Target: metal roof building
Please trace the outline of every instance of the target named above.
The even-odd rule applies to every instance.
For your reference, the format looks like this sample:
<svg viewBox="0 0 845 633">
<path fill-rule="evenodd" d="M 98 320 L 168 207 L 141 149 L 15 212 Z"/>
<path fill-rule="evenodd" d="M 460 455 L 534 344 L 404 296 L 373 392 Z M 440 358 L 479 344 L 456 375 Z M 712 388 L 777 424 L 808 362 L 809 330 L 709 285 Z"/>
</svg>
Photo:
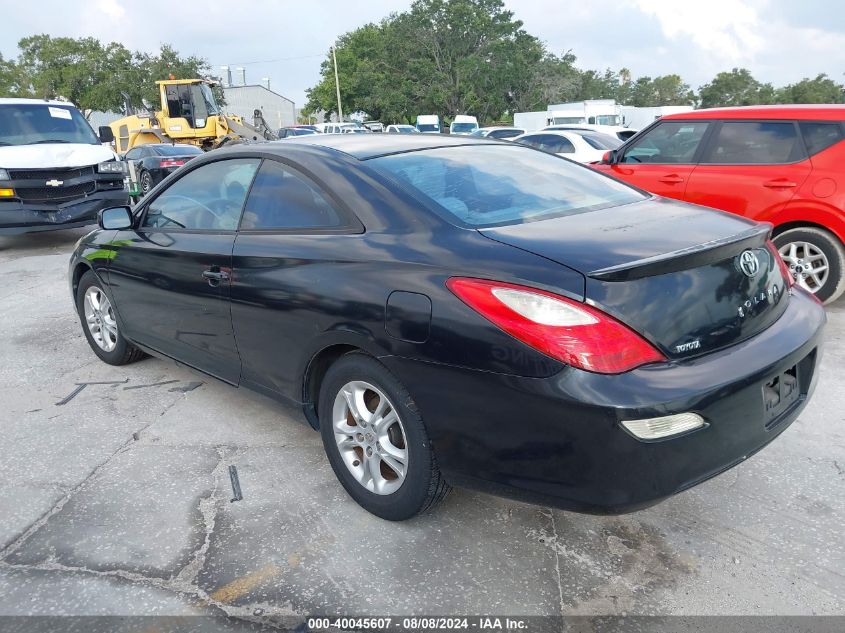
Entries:
<svg viewBox="0 0 845 633">
<path fill-rule="evenodd" d="M 253 113 L 254 109 L 260 109 L 269 127 L 273 130 L 296 123 L 296 109 L 293 101 L 271 90 L 265 85 L 249 85 L 227 86 L 223 87 L 226 104 L 222 107 L 225 112 L 243 117 L 249 123 L 253 123 Z"/>
</svg>

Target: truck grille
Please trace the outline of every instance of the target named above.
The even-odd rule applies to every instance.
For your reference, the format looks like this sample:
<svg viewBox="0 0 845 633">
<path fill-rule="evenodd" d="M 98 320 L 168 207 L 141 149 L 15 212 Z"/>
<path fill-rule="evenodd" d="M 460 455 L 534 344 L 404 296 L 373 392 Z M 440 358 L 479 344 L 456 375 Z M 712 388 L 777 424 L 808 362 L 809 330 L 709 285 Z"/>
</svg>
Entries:
<svg viewBox="0 0 845 633">
<path fill-rule="evenodd" d="M 96 190 L 96 183 L 93 181 L 87 183 L 58 187 L 37 187 L 21 188 L 17 189 L 17 193 L 20 200 L 25 203 L 54 202 L 61 202 L 71 200 L 92 193 Z"/>
<path fill-rule="evenodd" d="M 9 170 L 11 179 L 16 180 L 41 180 L 45 181 L 52 180 L 67 180 L 81 177 L 94 175 L 94 166 L 70 169 L 24 170 Z"/>
</svg>

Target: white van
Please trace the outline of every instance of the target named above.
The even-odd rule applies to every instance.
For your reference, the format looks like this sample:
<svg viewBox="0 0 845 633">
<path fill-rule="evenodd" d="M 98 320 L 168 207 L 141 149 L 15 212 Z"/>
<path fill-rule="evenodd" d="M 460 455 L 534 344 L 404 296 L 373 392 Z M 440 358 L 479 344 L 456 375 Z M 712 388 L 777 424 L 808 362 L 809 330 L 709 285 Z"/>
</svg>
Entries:
<svg viewBox="0 0 845 633">
<path fill-rule="evenodd" d="M 475 116 L 461 115 L 456 115 L 450 126 L 450 134 L 461 135 L 469 135 L 476 131 L 479 127 L 477 119 Z"/>
<path fill-rule="evenodd" d="M 439 115 L 417 115 L 416 127 L 421 133 L 437 134 L 441 132 Z"/>
<path fill-rule="evenodd" d="M 101 127 L 98 136 L 77 108 L 66 102 L 11 98 L 0 98 L 0 235 L 6 235 L 77 227 L 95 223 L 100 209 L 128 205 L 129 201 L 124 164 L 110 147 L 103 145 L 114 141 L 110 127 Z"/>
</svg>

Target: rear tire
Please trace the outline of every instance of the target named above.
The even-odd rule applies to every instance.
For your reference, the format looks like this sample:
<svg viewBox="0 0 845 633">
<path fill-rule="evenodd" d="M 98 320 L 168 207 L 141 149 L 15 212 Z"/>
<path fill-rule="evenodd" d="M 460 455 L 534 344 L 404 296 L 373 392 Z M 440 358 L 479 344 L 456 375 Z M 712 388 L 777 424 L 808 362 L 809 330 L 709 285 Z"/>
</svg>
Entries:
<svg viewBox="0 0 845 633">
<path fill-rule="evenodd" d="M 76 296 L 76 305 L 83 331 L 90 346 L 96 355 L 107 364 L 119 366 L 135 362 L 143 358 L 145 354 L 125 339 L 119 330 L 112 301 L 103 289 L 103 285 L 97 276 L 90 270 L 83 274 L 79 281 Z"/>
<path fill-rule="evenodd" d="M 845 290 L 845 246 L 829 231 L 813 227 L 801 227 L 788 230 L 777 235 L 773 240 L 794 277 L 796 283 L 812 293 L 825 304 L 835 301 Z"/>
<path fill-rule="evenodd" d="M 151 174 L 147 171 L 142 171 L 139 177 L 140 188 L 142 195 L 146 195 L 152 189 L 154 185 L 153 180 Z"/>
<path fill-rule="evenodd" d="M 443 499 L 450 489 L 440 472 L 423 422 L 414 402 L 405 388 L 381 363 L 362 353 L 355 352 L 343 356 L 330 367 L 321 385 L 318 407 L 323 444 L 333 470 L 348 494 L 362 507 L 376 516 L 393 521 L 405 520 L 432 508 Z"/>
</svg>

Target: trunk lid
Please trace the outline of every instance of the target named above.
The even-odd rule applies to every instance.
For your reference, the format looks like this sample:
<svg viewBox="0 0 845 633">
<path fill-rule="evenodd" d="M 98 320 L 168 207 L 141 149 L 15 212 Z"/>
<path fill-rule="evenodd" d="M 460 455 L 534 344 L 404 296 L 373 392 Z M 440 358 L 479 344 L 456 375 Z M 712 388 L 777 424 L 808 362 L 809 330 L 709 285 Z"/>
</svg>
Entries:
<svg viewBox="0 0 845 633">
<path fill-rule="evenodd" d="M 638 203 L 537 222 L 479 230 L 486 237 L 536 254 L 581 272 L 586 277 L 585 300 L 620 320 L 652 342 L 669 358 L 684 358 L 712 351 L 747 339 L 775 322 L 787 307 L 786 284 L 773 253 L 766 246 L 769 226 L 697 206 L 656 198 Z"/>
</svg>

